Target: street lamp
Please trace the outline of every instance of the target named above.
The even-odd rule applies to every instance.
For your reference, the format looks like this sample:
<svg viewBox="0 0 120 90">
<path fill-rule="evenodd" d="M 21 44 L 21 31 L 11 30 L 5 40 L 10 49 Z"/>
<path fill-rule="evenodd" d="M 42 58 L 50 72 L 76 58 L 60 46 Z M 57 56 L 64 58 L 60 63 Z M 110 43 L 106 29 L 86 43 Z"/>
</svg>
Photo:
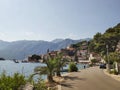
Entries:
<svg viewBox="0 0 120 90">
<path fill-rule="evenodd" d="M 107 62 L 108 60 L 107 69 L 109 73 L 110 70 L 110 65 L 109 56 L 108 45 L 106 45 L 107 53 Z"/>
</svg>

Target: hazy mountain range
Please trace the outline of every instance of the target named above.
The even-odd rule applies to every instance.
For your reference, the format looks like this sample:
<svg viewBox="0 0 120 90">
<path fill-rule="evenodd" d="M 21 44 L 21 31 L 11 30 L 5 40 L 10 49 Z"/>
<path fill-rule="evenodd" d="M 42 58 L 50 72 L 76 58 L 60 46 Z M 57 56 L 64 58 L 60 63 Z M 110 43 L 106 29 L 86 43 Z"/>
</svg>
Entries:
<svg viewBox="0 0 120 90">
<path fill-rule="evenodd" d="M 40 41 L 30 40 L 25 40 L 17 41 L 9 42 L 0 40 L 0 57 L 2 57 L 6 59 L 23 59 L 27 57 L 28 57 L 28 55 L 36 54 L 40 55 L 41 54 L 45 54 L 48 48 L 50 51 L 55 50 L 61 50 L 59 49 L 64 48 L 68 46 L 69 45 L 79 42 L 83 40 L 88 40 L 86 41 L 90 40 L 90 38 L 86 38 L 86 39 L 75 40 L 69 39 L 56 39 L 50 42 L 46 41 L 38 40 Z"/>
</svg>

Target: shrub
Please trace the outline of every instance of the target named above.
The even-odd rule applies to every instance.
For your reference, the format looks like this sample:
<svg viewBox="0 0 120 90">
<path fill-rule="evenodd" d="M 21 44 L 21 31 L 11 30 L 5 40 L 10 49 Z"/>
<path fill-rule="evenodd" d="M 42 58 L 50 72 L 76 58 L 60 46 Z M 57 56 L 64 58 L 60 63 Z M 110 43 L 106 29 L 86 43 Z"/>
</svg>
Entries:
<svg viewBox="0 0 120 90">
<path fill-rule="evenodd" d="M 16 73 L 12 76 L 8 76 L 4 73 L 3 72 L 0 76 L 0 90 L 19 90 L 17 89 L 26 84 L 26 80 L 24 76 L 18 73 Z"/>
<path fill-rule="evenodd" d="M 92 65 L 94 64 L 89 64 L 90 67 L 94 66 Z"/>
<path fill-rule="evenodd" d="M 112 70 L 107 73 L 113 74 L 113 70 Z"/>
<path fill-rule="evenodd" d="M 96 59 L 92 59 L 91 62 L 93 64 L 97 63 L 98 61 Z"/>
<path fill-rule="evenodd" d="M 47 85 L 46 87 L 45 83 L 40 81 L 40 82 L 34 84 L 34 90 L 47 90 Z"/>
<path fill-rule="evenodd" d="M 118 75 L 118 73 L 116 69 L 114 69 L 113 72 L 115 75 Z"/>
<path fill-rule="evenodd" d="M 71 62 L 69 65 L 69 72 L 77 72 L 78 70 L 78 69 L 75 63 Z"/>
<path fill-rule="evenodd" d="M 111 74 L 118 75 L 118 73 L 116 69 L 114 69 L 109 72 Z"/>
<path fill-rule="evenodd" d="M 29 82 L 34 86 L 33 89 L 34 90 L 47 90 L 47 86 L 45 82 L 41 77 L 42 76 L 40 76 L 35 79 L 34 75 L 35 77 L 36 75 L 39 76 L 37 74 L 33 74 L 29 76 L 28 81 Z M 39 73 L 39 75 L 40 75 L 40 74 Z"/>
</svg>

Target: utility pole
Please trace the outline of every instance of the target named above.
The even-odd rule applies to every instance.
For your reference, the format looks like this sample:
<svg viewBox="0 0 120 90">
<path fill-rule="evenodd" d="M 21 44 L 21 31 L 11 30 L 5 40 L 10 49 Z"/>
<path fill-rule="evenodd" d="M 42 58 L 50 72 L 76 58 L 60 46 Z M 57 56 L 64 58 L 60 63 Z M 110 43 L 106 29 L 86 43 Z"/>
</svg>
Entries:
<svg viewBox="0 0 120 90">
<path fill-rule="evenodd" d="M 107 53 L 107 63 L 108 61 L 107 68 L 108 72 L 110 72 L 110 63 L 109 58 L 109 54 L 108 47 L 109 49 L 108 45 L 106 45 Z"/>
</svg>

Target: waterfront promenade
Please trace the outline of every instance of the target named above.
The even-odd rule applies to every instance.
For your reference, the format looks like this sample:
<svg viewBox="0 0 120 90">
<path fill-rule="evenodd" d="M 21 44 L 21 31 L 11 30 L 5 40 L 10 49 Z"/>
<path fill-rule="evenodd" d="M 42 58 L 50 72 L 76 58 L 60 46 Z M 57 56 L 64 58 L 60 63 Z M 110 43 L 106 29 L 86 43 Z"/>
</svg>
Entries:
<svg viewBox="0 0 120 90">
<path fill-rule="evenodd" d="M 120 90 L 120 82 L 116 80 L 105 74 L 104 74 L 103 70 L 98 68 L 99 67 L 92 67 L 90 68 L 89 68 L 82 70 L 78 72 L 74 72 L 67 76 L 65 76 L 65 80 L 62 84 L 61 89 L 64 90 Z"/>
</svg>

